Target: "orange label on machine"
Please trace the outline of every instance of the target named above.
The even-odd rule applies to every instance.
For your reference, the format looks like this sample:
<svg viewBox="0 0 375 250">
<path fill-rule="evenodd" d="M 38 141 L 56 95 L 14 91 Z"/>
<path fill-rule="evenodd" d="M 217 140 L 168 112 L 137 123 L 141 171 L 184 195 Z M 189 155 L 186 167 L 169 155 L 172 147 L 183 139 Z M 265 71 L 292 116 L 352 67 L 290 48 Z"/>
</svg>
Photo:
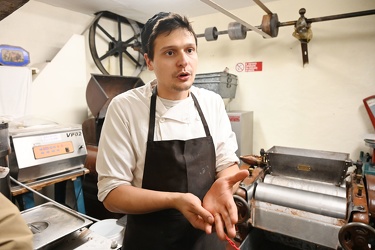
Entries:
<svg viewBox="0 0 375 250">
<path fill-rule="evenodd" d="M 45 145 L 37 146 L 33 147 L 33 150 L 35 159 L 40 159 L 55 156 L 66 154 L 74 152 L 73 144 L 70 140 L 66 142 L 62 142 Z"/>
</svg>

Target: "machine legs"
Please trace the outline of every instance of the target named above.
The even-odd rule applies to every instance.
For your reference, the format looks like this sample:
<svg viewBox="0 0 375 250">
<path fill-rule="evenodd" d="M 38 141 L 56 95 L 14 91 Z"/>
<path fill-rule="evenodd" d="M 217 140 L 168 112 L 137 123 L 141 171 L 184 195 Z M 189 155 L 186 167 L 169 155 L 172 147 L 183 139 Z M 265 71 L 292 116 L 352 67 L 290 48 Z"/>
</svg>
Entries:
<svg viewBox="0 0 375 250">
<path fill-rule="evenodd" d="M 71 179 L 73 183 L 74 191 L 75 198 L 76 208 L 75 210 L 83 214 L 84 214 L 86 213 L 85 209 L 83 192 L 82 187 L 82 176 L 80 176 L 74 179 Z M 15 197 L 15 198 L 18 203 L 20 211 L 25 210 L 31 208 L 35 206 L 34 196 L 34 192 L 26 192 Z M 54 200 L 59 203 L 65 205 L 67 180 L 53 184 L 55 189 L 54 192 L 55 198 Z"/>
</svg>

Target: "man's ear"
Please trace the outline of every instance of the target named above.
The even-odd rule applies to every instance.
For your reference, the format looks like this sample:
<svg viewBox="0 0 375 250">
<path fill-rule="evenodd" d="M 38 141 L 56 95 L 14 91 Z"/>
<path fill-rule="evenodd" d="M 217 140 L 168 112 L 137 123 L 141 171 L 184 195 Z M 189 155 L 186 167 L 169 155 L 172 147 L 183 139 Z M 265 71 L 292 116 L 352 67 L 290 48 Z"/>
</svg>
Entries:
<svg viewBox="0 0 375 250">
<path fill-rule="evenodd" d="M 149 70 L 152 71 L 153 69 L 153 64 L 151 60 L 149 58 L 147 54 L 148 53 L 144 53 L 144 58 L 146 63 Z"/>
</svg>

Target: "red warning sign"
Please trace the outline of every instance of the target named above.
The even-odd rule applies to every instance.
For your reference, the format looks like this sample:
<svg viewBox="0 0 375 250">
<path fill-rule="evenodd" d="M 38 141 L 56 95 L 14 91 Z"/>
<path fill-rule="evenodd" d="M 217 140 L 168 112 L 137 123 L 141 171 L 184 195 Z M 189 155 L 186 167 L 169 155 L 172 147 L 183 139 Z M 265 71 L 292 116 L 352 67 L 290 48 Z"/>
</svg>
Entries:
<svg viewBox="0 0 375 250">
<path fill-rule="evenodd" d="M 245 72 L 249 72 L 262 71 L 262 62 L 245 62 Z"/>
</svg>

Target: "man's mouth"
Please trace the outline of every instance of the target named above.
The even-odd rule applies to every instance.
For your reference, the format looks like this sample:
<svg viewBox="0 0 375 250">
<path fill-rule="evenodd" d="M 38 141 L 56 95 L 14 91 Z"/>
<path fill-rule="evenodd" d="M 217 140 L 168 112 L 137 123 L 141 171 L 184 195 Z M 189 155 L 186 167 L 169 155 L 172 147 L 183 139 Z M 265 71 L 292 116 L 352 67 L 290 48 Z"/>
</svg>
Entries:
<svg viewBox="0 0 375 250">
<path fill-rule="evenodd" d="M 190 79 L 188 78 L 192 75 L 188 72 L 182 72 L 178 74 L 177 77 L 177 78 L 181 80 L 185 80 Z"/>
</svg>

